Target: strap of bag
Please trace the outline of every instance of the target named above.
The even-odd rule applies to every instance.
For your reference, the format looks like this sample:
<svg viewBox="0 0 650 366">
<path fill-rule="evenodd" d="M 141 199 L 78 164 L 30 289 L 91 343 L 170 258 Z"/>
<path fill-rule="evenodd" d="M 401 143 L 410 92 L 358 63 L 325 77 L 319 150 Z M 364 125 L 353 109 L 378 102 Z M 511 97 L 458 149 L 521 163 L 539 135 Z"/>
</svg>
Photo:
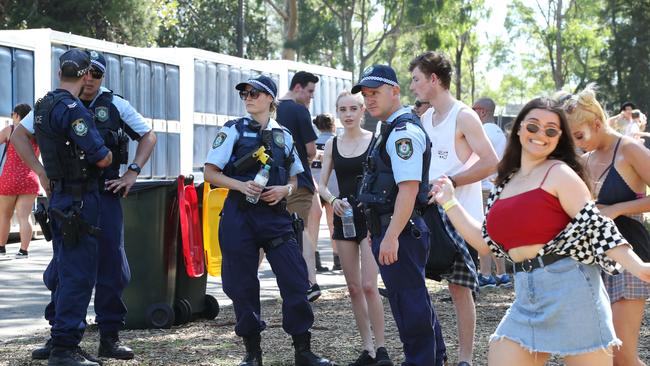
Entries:
<svg viewBox="0 0 650 366">
<path fill-rule="evenodd" d="M 5 148 L 0 159 L 0 176 L 1 174 L 4 163 L 4 160 L 9 146 L 10 140 L 14 130 L 14 126 L 12 123 L 10 126 L 11 130 L 10 135 L 5 144 Z"/>
</svg>

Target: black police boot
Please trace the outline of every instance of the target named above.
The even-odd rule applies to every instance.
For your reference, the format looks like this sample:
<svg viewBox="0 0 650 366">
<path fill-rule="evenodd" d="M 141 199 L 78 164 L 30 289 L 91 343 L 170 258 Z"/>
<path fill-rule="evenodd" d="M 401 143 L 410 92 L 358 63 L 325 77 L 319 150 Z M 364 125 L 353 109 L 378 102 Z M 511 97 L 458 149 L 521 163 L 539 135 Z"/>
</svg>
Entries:
<svg viewBox="0 0 650 366">
<path fill-rule="evenodd" d="M 44 346 L 36 349 L 32 351 L 32 359 L 37 360 L 44 360 L 49 358 L 52 348 L 52 340 L 51 338 L 46 341 L 46 342 Z"/>
<path fill-rule="evenodd" d="M 101 357 L 125 360 L 134 359 L 134 353 L 131 348 L 128 347 L 121 344 L 121 342 L 117 333 L 112 333 L 110 334 L 102 334 L 100 340 L 98 351 L 98 356 Z"/>
<path fill-rule="evenodd" d="M 100 366 L 101 363 L 92 361 L 87 358 L 88 355 L 79 347 L 57 347 L 53 347 L 48 360 L 48 366 Z"/>
<path fill-rule="evenodd" d="M 333 262 L 334 262 L 332 270 L 335 271 L 341 270 L 342 269 L 340 261 L 340 258 L 338 254 L 334 254 L 333 257 Z"/>
<path fill-rule="evenodd" d="M 293 341 L 293 345 L 295 349 L 295 366 L 334 366 L 335 364 L 327 359 L 318 356 L 314 354 L 311 350 L 311 335 L 309 331 L 300 335 L 292 336 Z"/>
<path fill-rule="evenodd" d="M 316 271 L 320 273 L 329 271 L 329 268 L 327 267 L 322 266 L 321 257 L 320 259 L 320 254 L 317 250 L 315 253 L 315 257 Z"/>
<path fill-rule="evenodd" d="M 246 349 L 246 354 L 239 365 L 240 366 L 263 366 L 262 360 L 261 339 L 261 335 L 259 334 L 249 336 L 247 337 L 243 337 L 244 344 Z"/>
</svg>

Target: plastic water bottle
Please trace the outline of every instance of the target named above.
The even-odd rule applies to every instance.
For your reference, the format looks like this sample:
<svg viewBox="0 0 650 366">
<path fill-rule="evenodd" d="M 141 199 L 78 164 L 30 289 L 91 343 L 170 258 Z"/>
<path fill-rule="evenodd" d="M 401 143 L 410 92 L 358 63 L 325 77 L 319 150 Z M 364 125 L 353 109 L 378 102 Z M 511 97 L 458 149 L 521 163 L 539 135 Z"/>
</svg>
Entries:
<svg viewBox="0 0 650 366">
<path fill-rule="evenodd" d="M 264 187 L 265 187 L 269 179 L 269 174 L 270 166 L 268 165 L 264 165 L 259 171 L 256 175 L 254 179 L 254 182 Z M 247 196 L 246 199 L 249 203 L 254 204 L 258 202 L 260 195 L 259 193 L 258 195 L 252 196 Z"/>
<path fill-rule="evenodd" d="M 348 203 L 347 198 L 342 198 L 346 205 L 343 216 L 341 217 L 343 226 L 343 234 L 345 238 L 356 238 L 356 231 L 354 223 L 353 209 L 351 205 Z"/>
</svg>

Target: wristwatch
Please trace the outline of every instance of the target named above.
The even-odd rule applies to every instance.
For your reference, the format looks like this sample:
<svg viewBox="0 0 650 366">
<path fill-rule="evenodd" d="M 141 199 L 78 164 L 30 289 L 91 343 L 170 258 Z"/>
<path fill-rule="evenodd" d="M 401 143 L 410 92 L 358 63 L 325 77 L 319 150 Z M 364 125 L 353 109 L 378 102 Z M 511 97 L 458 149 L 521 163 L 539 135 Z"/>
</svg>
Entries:
<svg viewBox="0 0 650 366">
<path fill-rule="evenodd" d="M 141 170 L 140 166 L 136 163 L 131 163 L 128 167 L 127 169 L 135 172 L 139 175 L 141 171 Z"/>
<path fill-rule="evenodd" d="M 293 186 L 292 184 L 288 184 L 287 186 L 288 188 L 288 192 L 287 197 L 292 195 L 293 190 Z"/>
</svg>

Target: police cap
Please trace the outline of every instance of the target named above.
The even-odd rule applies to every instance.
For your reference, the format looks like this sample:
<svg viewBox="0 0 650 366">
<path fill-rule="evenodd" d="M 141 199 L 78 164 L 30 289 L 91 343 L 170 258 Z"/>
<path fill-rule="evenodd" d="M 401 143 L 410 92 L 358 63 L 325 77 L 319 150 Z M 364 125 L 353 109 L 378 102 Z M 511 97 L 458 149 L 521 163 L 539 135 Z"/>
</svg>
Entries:
<svg viewBox="0 0 650 366">
<path fill-rule="evenodd" d="M 90 68 L 90 60 L 89 56 L 86 52 L 78 48 L 74 48 L 67 51 L 61 55 L 59 59 L 60 63 L 60 69 L 62 77 L 69 77 L 78 78 L 82 76 L 88 72 Z"/>
<path fill-rule="evenodd" d="M 399 86 L 395 71 L 390 66 L 384 65 L 373 65 L 365 69 L 361 75 L 358 83 L 352 88 L 351 92 L 355 94 L 361 91 L 362 87 L 377 88 L 385 84 L 393 86 Z"/>
<path fill-rule="evenodd" d="M 270 95 L 275 99 L 277 94 L 277 87 L 274 81 L 270 78 L 263 75 L 261 75 L 256 78 L 247 80 L 236 85 L 236 90 L 244 91 L 246 86 L 249 85 L 253 88 L 259 91 L 266 93 Z"/>
<path fill-rule="evenodd" d="M 106 61 L 104 55 L 100 52 L 92 50 L 88 50 L 85 52 L 87 52 L 90 58 L 91 66 L 102 73 L 105 73 L 106 69 Z"/>
</svg>

